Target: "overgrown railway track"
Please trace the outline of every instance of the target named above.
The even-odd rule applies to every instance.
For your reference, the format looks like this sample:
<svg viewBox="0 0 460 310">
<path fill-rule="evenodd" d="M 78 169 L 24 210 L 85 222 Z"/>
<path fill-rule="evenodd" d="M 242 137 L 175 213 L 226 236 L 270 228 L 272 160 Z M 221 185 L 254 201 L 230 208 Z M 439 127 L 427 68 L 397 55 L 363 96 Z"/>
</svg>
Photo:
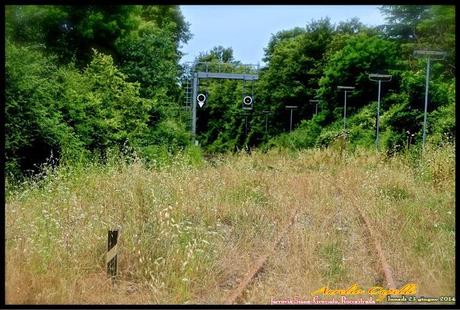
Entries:
<svg viewBox="0 0 460 310">
<path fill-rule="evenodd" d="M 289 220 L 277 236 L 269 248 L 267 252 L 257 258 L 254 263 L 244 275 L 239 283 L 230 293 L 223 303 L 228 304 L 234 304 L 241 300 L 244 293 L 247 288 L 253 281 L 257 275 L 263 268 L 269 258 L 274 254 L 277 247 L 280 243 L 287 235 L 296 218 L 298 209 L 290 214 Z M 376 266 L 385 282 L 388 289 L 396 289 L 395 283 L 391 269 L 387 261 L 385 253 L 372 225 L 364 211 L 359 206 L 355 205 L 354 208 L 355 208 L 368 236 L 369 242 L 368 244 L 372 244 L 375 254 L 378 258 L 379 266 Z"/>
<path fill-rule="evenodd" d="M 269 257 L 274 253 L 276 248 L 281 241 L 287 234 L 290 228 L 294 222 L 297 211 L 296 213 L 296 209 L 290 216 L 289 221 L 285 226 L 281 232 L 277 237 L 267 252 L 259 257 L 254 263 L 252 267 L 247 271 L 243 277 L 243 279 L 231 293 L 228 297 L 224 303 L 227 304 L 234 304 L 241 297 L 243 293 L 246 288 L 260 271 L 266 262 Z"/>
</svg>

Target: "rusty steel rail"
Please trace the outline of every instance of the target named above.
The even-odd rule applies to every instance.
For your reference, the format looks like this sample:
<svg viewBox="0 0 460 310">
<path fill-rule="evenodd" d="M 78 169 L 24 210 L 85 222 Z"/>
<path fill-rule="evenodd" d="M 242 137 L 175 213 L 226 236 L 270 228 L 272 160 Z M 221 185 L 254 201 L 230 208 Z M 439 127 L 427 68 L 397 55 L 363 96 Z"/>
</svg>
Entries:
<svg viewBox="0 0 460 310">
<path fill-rule="evenodd" d="M 294 221 L 297 211 L 297 208 L 292 214 L 287 224 L 272 244 L 272 245 L 267 252 L 256 260 L 252 268 L 251 267 L 245 275 L 244 275 L 243 279 L 227 298 L 224 304 L 234 304 L 240 297 L 243 293 L 245 288 L 249 285 L 254 278 L 260 271 L 270 255 L 274 252 L 277 246 L 286 235 L 289 229 L 293 225 Z"/>
<path fill-rule="evenodd" d="M 381 270 L 384 276 L 387 285 L 389 289 L 396 289 L 395 281 L 394 280 L 391 269 L 386 259 L 381 245 L 371 225 L 369 220 L 363 211 L 359 207 L 355 207 L 358 211 L 360 217 L 364 223 L 374 244 L 375 249 L 379 258 L 381 265 Z"/>
</svg>

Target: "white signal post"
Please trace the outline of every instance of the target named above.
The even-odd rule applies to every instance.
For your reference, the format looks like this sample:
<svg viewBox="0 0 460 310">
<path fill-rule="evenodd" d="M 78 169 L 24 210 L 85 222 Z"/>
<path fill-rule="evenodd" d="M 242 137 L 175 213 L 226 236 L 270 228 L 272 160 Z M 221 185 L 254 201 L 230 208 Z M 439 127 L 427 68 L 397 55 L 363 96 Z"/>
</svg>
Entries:
<svg viewBox="0 0 460 310">
<path fill-rule="evenodd" d="M 414 52 L 414 56 L 418 58 L 426 58 L 427 60 L 426 74 L 425 101 L 424 112 L 423 135 L 423 145 L 422 143 L 423 148 L 425 147 L 426 135 L 427 114 L 428 98 L 429 83 L 430 65 L 430 61 L 433 60 L 439 60 L 444 59 L 447 54 L 447 53 L 442 51 L 428 50 L 415 50 Z"/>
<path fill-rule="evenodd" d="M 391 81 L 392 77 L 392 75 L 377 74 L 369 74 L 369 80 L 378 82 L 378 102 L 377 111 L 376 132 L 376 146 L 377 152 L 379 149 L 379 127 L 380 109 L 381 89 L 381 83 L 383 82 L 387 82 Z"/>
</svg>

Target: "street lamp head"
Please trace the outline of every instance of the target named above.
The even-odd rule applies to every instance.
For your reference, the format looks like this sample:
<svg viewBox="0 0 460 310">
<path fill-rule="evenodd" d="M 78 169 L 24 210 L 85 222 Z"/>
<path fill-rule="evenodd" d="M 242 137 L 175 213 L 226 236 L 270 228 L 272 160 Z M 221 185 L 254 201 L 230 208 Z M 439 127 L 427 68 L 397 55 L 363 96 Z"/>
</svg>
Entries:
<svg viewBox="0 0 460 310">
<path fill-rule="evenodd" d="M 413 57 L 422 58 L 429 58 L 433 60 L 438 60 L 443 59 L 446 57 L 447 53 L 443 51 L 435 50 L 415 50 L 413 54 L 415 56 Z"/>
<path fill-rule="evenodd" d="M 287 106 L 284 108 L 289 109 L 296 109 L 299 107 L 297 106 Z"/>
<path fill-rule="evenodd" d="M 353 90 L 356 88 L 352 86 L 337 86 L 337 89 L 340 90 Z"/>
<path fill-rule="evenodd" d="M 392 77 L 392 75 L 378 74 L 369 74 L 368 76 L 370 81 L 380 81 L 387 82 L 391 81 Z"/>
<path fill-rule="evenodd" d="M 320 101 L 315 99 L 310 99 L 309 102 L 312 103 L 317 103 Z"/>
</svg>

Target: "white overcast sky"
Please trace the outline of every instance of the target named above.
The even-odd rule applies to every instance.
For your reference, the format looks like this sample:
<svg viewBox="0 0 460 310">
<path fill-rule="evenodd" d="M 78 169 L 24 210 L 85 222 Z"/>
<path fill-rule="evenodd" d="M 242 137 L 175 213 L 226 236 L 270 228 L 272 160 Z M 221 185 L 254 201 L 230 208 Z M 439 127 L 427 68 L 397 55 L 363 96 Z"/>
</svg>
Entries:
<svg viewBox="0 0 460 310">
<path fill-rule="evenodd" d="M 312 20 L 329 17 L 334 25 L 357 16 L 365 25 L 380 25 L 384 23 L 384 18 L 376 5 L 180 5 L 181 10 L 187 22 L 191 23 L 190 28 L 193 35 L 192 39 L 182 47 L 182 51 L 186 54 L 181 61 L 191 61 L 201 52 L 208 51 L 214 47 L 220 45 L 233 48 L 235 59 L 247 64 L 261 64 L 265 48 L 271 36 L 281 30 L 287 30 L 296 27 L 303 27 Z"/>
</svg>

